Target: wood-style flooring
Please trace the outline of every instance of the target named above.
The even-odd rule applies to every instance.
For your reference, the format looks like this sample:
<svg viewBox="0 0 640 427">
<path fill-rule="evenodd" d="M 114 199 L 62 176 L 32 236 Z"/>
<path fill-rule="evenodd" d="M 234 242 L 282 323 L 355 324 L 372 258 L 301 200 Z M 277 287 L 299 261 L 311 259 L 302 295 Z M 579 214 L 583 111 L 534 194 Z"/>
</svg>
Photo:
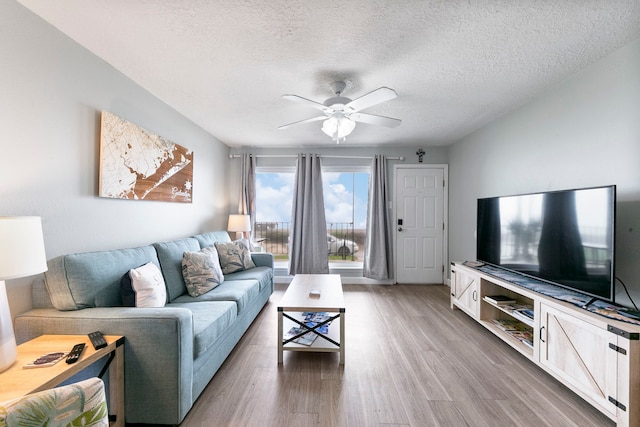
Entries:
<svg viewBox="0 0 640 427">
<path fill-rule="evenodd" d="M 277 304 L 287 285 L 278 285 L 271 299 L 187 415 L 180 427 L 211 426 L 453 426 L 554 426 L 614 426 L 613 422 L 460 311 L 450 309 L 448 286 L 398 285 L 394 286 L 344 285 L 346 305 L 346 364 L 340 367 L 337 353 L 313 353 L 285 352 L 283 365 L 277 365 Z"/>
</svg>

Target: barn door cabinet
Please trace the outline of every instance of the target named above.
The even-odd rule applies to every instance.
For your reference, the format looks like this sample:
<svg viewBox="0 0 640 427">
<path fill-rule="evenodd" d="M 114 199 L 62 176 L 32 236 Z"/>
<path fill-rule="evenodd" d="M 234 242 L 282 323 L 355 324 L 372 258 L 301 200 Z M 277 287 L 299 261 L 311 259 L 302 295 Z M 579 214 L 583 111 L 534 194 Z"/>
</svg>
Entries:
<svg viewBox="0 0 640 427">
<path fill-rule="evenodd" d="M 479 290 L 480 276 L 475 271 L 466 269 L 452 269 L 451 274 L 451 307 L 461 309 L 474 319 L 478 319 L 479 307 Z"/>
<path fill-rule="evenodd" d="M 503 278 L 498 278 L 459 263 L 451 263 L 451 307 L 461 309 L 501 339 L 621 426 L 640 426 L 640 326 L 608 318 L 516 285 Z M 494 295 L 505 295 L 515 300 L 517 305 L 531 307 L 533 312 L 533 319 L 522 318 L 503 305 L 494 303 L 486 297 Z M 503 322 L 521 321 L 523 334 L 531 337 L 530 341 L 497 327 Z"/>
</svg>

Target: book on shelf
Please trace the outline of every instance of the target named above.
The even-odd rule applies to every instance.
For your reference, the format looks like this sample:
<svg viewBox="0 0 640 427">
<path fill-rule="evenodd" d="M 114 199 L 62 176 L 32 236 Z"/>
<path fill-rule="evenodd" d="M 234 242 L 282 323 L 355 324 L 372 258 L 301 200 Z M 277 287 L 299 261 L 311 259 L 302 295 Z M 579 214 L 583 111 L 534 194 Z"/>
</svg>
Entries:
<svg viewBox="0 0 640 427">
<path fill-rule="evenodd" d="M 522 321 L 528 324 L 530 324 L 532 323 L 532 319 L 527 316 L 516 310 L 514 310 L 514 311 L 510 313 L 513 317 Z"/>
<path fill-rule="evenodd" d="M 533 349 L 533 341 L 528 339 L 524 339 L 520 341 L 529 347 L 529 348 Z"/>
<path fill-rule="evenodd" d="M 304 345 L 310 346 L 314 342 L 318 335 L 313 332 L 307 332 L 307 333 L 293 340 L 293 342 Z M 308 330 L 303 328 L 297 327 L 293 327 L 285 334 L 284 339 L 286 340 L 290 339 Z"/>
<path fill-rule="evenodd" d="M 516 300 L 513 298 L 503 295 L 487 295 L 484 297 L 485 301 L 486 301 L 491 303 L 500 305 L 505 304 L 515 304 Z"/>
<path fill-rule="evenodd" d="M 533 347 L 533 336 L 532 332 L 528 331 L 508 331 L 508 332 L 511 336 L 529 346 Z"/>
<path fill-rule="evenodd" d="M 528 324 L 532 323 L 534 319 L 534 313 L 532 309 L 528 307 L 524 307 L 524 308 L 515 309 L 509 313 L 512 315 L 512 316 Z"/>
<path fill-rule="evenodd" d="M 318 333 L 325 334 L 327 334 L 329 325 L 327 324 L 323 324 L 315 329 Z M 310 328 L 314 328 L 319 323 L 315 322 L 305 322 L 305 325 Z"/>
<path fill-rule="evenodd" d="M 304 317 L 305 322 L 313 322 L 320 323 L 330 319 L 331 316 L 326 312 L 303 312 L 302 314 Z M 331 323 L 330 321 L 329 324 Z"/>
<path fill-rule="evenodd" d="M 531 327 L 520 321 L 515 319 L 491 319 L 491 322 L 500 329 L 506 332 L 517 331 L 530 331 Z"/>
<path fill-rule="evenodd" d="M 524 309 L 516 310 L 519 312 L 523 314 L 532 320 L 534 319 L 534 313 L 533 309 L 527 308 L 528 309 Z"/>
<path fill-rule="evenodd" d="M 303 312 L 304 319 L 305 325 L 311 328 L 315 327 L 319 323 L 321 323 L 329 320 L 332 317 L 326 312 Z M 329 326 L 332 322 L 330 321 L 322 325 L 317 328 L 316 331 L 322 334 L 327 334 Z"/>
<path fill-rule="evenodd" d="M 504 303 L 506 304 L 501 304 L 501 308 L 508 312 L 525 309 L 532 309 L 534 308 L 530 305 L 515 303 Z"/>
</svg>

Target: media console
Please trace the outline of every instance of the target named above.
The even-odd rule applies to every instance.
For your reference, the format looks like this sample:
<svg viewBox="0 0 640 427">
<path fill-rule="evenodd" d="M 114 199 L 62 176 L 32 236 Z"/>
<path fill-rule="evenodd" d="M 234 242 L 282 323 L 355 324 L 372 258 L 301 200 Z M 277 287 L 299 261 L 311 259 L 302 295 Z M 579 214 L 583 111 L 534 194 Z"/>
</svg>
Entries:
<svg viewBox="0 0 640 427">
<path fill-rule="evenodd" d="M 578 305 L 545 295 L 545 285 L 551 289 L 556 287 L 539 282 L 531 288 L 516 284 L 523 277 L 517 274 L 505 272 L 498 277 L 481 270 L 482 266 L 470 266 L 456 262 L 451 264 L 451 308 L 463 311 L 520 353 L 551 375 L 621 426 L 640 426 L 640 336 L 640 325 L 619 321 L 582 308 Z M 514 303 L 499 303 L 490 298 L 497 295 L 507 296 Z"/>
</svg>

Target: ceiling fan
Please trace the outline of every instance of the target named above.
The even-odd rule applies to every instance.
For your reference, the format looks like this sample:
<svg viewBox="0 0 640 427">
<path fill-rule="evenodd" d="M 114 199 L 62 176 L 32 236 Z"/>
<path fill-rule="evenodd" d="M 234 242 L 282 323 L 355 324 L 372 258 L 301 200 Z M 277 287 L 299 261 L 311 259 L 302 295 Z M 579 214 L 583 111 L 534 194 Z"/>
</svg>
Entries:
<svg viewBox="0 0 640 427">
<path fill-rule="evenodd" d="M 401 124 L 401 120 L 393 118 L 359 112 L 362 110 L 392 99 L 397 97 L 396 91 L 387 87 L 381 87 L 354 100 L 342 96 L 343 91 L 347 88 L 349 82 L 339 81 L 330 84 L 335 96 L 328 99 L 322 103 L 317 102 L 295 95 L 288 94 L 281 96 L 285 99 L 305 104 L 322 111 L 324 115 L 318 116 L 281 126 L 277 129 L 286 129 L 295 125 L 323 120 L 322 131 L 329 136 L 337 143 L 344 142 L 346 137 L 353 131 L 357 122 L 388 127 L 396 127 Z"/>
</svg>

